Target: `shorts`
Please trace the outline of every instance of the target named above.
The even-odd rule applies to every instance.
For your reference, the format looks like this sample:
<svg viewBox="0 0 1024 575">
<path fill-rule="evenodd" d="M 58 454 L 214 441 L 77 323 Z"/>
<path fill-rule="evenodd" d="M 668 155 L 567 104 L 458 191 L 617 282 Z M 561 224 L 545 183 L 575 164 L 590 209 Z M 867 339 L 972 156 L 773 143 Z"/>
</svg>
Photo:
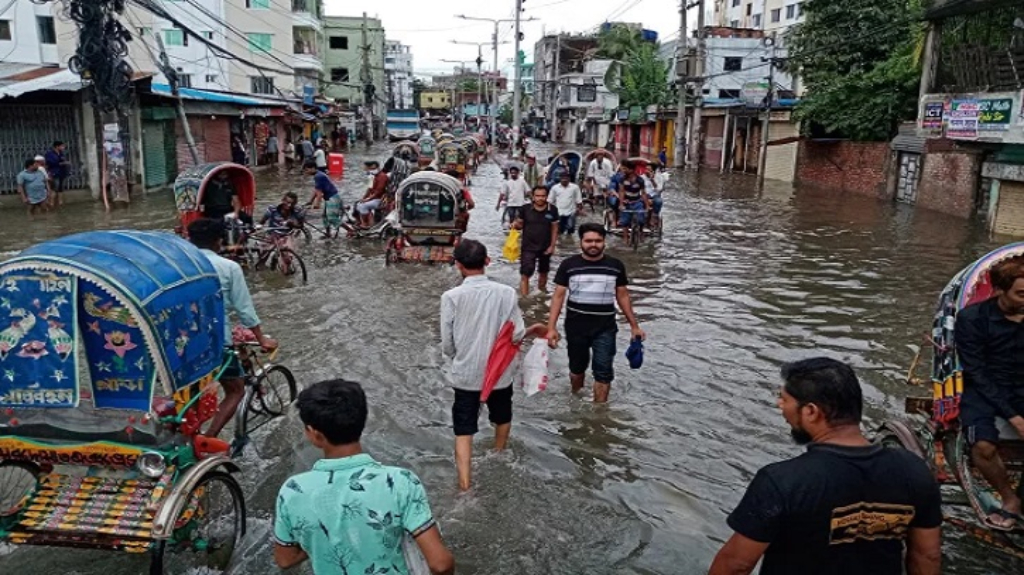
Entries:
<svg viewBox="0 0 1024 575">
<path fill-rule="evenodd" d="M 518 219 L 521 213 L 522 207 L 520 206 L 506 206 L 504 216 L 507 221 L 511 223 Z"/>
<path fill-rule="evenodd" d="M 453 431 L 456 436 L 470 436 L 475 434 L 479 431 L 478 422 L 481 406 L 481 391 L 464 390 L 456 388 L 454 402 L 452 408 Z M 495 425 L 501 425 L 511 423 L 512 419 L 512 407 L 513 385 L 505 388 L 493 390 L 487 400 L 489 421 Z"/>
<path fill-rule="evenodd" d="M 580 321 L 567 318 L 565 325 L 566 338 L 568 351 L 570 373 L 576 375 L 585 374 L 589 363 L 595 382 L 611 384 L 614 379 L 614 359 L 616 351 L 616 338 L 618 327 L 611 321 L 608 326 L 595 327 L 589 324 L 589 318 Z"/>
<path fill-rule="evenodd" d="M 361 202 L 356 205 L 357 212 L 362 215 L 366 215 L 369 214 L 380 207 L 382 200 L 380 199 L 376 199 L 363 202 Z"/>
<path fill-rule="evenodd" d="M 551 255 L 546 253 L 546 249 L 536 251 L 530 250 L 522 250 L 521 255 L 521 260 L 520 275 L 527 277 L 532 277 L 535 271 L 544 276 L 550 272 Z"/>
<path fill-rule="evenodd" d="M 960 404 L 960 419 L 962 428 L 970 445 L 982 441 L 998 445 L 1000 438 L 1015 439 L 1019 437 L 1016 431 L 980 393 L 967 388 L 961 397 Z M 1015 409 L 1019 412 L 1024 412 L 1024 399 L 1019 399 L 1015 401 L 1011 400 Z"/>
<path fill-rule="evenodd" d="M 245 374 L 241 361 L 237 353 L 230 349 L 225 349 L 222 358 L 222 370 L 219 379 L 236 379 L 243 378 Z"/>
</svg>

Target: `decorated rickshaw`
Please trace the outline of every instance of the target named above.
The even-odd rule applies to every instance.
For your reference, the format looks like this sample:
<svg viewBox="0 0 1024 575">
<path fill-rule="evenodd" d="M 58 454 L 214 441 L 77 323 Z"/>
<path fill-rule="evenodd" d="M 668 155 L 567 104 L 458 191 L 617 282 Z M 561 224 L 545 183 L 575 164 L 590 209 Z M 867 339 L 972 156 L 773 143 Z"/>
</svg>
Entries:
<svg viewBox="0 0 1024 575">
<path fill-rule="evenodd" d="M 434 160 L 437 143 L 436 139 L 431 136 L 421 136 L 418 142 L 420 154 L 418 160 L 418 167 L 424 167 L 430 165 Z"/>
<path fill-rule="evenodd" d="M 416 143 L 409 141 L 402 141 L 395 145 L 392 153 L 393 157 L 398 158 L 415 165 L 418 161 L 420 156 L 420 150 Z"/>
<path fill-rule="evenodd" d="M 436 165 L 437 171 L 442 172 L 454 171 L 460 174 L 460 177 L 465 178 L 470 155 L 469 151 L 461 143 L 454 141 L 438 144 L 436 155 Z"/>
<path fill-rule="evenodd" d="M 994 546 L 1024 560 L 1024 527 L 1019 520 L 1014 531 L 1004 531 L 988 526 L 985 518 L 1002 505 L 998 494 L 972 463 L 966 433 L 959 424 L 960 400 L 963 390 L 963 371 L 957 353 L 954 337 L 956 314 L 966 306 L 983 301 L 997 295 L 989 275 L 995 265 L 1009 258 L 1024 256 L 1024 243 L 1016 243 L 996 249 L 968 266 L 954 276 L 939 296 L 931 333 L 926 339 L 932 354 L 930 379 L 917 379 L 916 374 L 925 346 L 918 353 L 908 373 L 908 384 L 918 386 L 931 384 L 932 392 L 929 397 L 910 397 L 904 402 L 908 420 L 889 421 L 881 427 L 876 440 L 887 446 L 906 449 L 924 458 L 943 487 L 946 521 Z M 1024 490 L 1024 440 L 1017 438 L 1000 438 L 999 452 L 1019 494 Z"/>
<path fill-rule="evenodd" d="M 213 573 L 226 569 L 245 531 L 245 504 L 225 442 L 198 435 L 200 426 L 217 411 L 216 379 L 220 374 L 224 345 L 224 304 L 216 271 L 200 250 L 173 234 L 132 231 L 81 233 L 40 244 L 0 264 L 0 312 L 9 324 L 0 334 L 0 541 L 10 544 L 94 548 L 150 555 L 149 573 Z"/>
<path fill-rule="evenodd" d="M 464 213 L 466 209 L 461 181 L 442 173 L 425 171 L 410 175 L 400 184 L 397 194 L 398 221 L 387 244 L 386 251 L 386 265 L 401 262 L 438 263 L 452 263 L 453 251 L 465 229 Z"/>
<path fill-rule="evenodd" d="M 590 163 L 599 158 L 601 158 L 610 168 L 610 172 L 613 173 L 617 170 L 618 166 L 615 154 L 603 148 L 595 148 L 586 154 L 583 159 L 580 166 L 577 179 L 581 186 L 584 196 L 584 202 L 591 206 L 592 212 L 596 205 L 604 205 L 606 200 L 604 196 L 596 189 L 595 182 L 592 182 L 588 176 Z M 608 183 L 604 183 L 606 188 Z"/>
<path fill-rule="evenodd" d="M 474 174 L 479 164 L 479 156 L 478 158 L 479 142 L 474 136 L 463 136 L 456 139 L 455 143 L 459 145 L 465 150 L 467 155 L 466 162 L 468 169 Z"/>
<path fill-rule="evenodd" d="M 181 230 L 185 230 L 190 223 L 202 216 L 204 194 L 212 182 L 226 176 L 228 185 L 236 192 L 242 213 L 252 217 L 256 196 L 255 178 L 249 169 L 241 165 L 229 162 L 214 162 L 191 166 L 179 174 L 174 183 L 174 196 L 177 209 L 180 215 Z"/>
<path fill-rule="evenodd" d="M 560 165 L 560 160 L 564 159 L 572 182 L 579 183 L 578 177 L 583 163 L 583 155 L 576 151 L 566 151 L 558 154 L 553 158 L 545 170 L 545 183 L 549 188 L 558 183 L 558 177 L 561 171 Z"/>
<path fill-rule="evenodd" d="M 457 138 L 453 133 L 445 132 L 435 137 L 438 146 L 448 143 L 452 142 Z"/>
</svg>

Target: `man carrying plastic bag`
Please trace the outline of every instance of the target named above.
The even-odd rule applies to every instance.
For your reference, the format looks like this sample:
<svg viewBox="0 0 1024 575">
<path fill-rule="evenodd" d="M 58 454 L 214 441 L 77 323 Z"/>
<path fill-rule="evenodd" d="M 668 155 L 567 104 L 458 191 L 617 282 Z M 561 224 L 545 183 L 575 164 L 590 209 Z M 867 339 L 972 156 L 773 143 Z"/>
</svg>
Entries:
<svg viewBox="0 0 1024 575">
<path fill-rule="evenodd" d="M 455 450 L 460 490 L 469 490 L 471 483 L 472 438 L 478 431 L 478 420 L 482 405 L 486 403 L 491 423 L 495 426 L 495 450 L 505 449 L 511 429 L 512 413 L 512 370 L 508 369 L 514 359 L 522 340 L 528 336 L 540 336 L 546 332 L 546 325 L 537 324 L 526 330 L 515 289 L 489 280 L 485 274 L 485 268 L 490 262 L 486 248 L 475 240 L 463 239 L 454 251 L 455 264 L 464 280 L 462 285 L 444 293 L 441 302 L 441 333 L 443 354 L 452 359 L 451 377 L 455 395 L 452 411 L 453 427 L 456 438 Z"/>
</svg>

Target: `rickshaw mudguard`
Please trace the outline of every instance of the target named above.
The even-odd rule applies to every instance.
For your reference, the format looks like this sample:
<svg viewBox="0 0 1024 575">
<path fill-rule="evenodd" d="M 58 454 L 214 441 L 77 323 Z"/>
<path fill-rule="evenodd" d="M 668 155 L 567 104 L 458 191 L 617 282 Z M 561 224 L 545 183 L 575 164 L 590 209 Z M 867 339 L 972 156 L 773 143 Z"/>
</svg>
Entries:
<svg viewBox="0 0 1024 575">
<path fill-rule="evenodd" d="M 233 474 L 241 469 L 228 457 L 224 455 L 213 455 L 200 460 L 188 468 L 181 477 L 177 479 L 171 488 L 154 516 L 151 537 L 156 540 L 165 540 L 170 538 L 174 531 L 177 519 L 187 505 L 189 496 L 198 483 L 210 472 L 222 468 Z"/>
<path fill-rule="evenodd" d="M 896 437 L 903 448 L 920 457 L 927 462 L 931 464 L 919 437 L 914 432 L 908 424 L 902 421 L 897 420 L 886 422 L 876 430 L 876 435 L 881 436 L 889 432 Z"/>
</svg>

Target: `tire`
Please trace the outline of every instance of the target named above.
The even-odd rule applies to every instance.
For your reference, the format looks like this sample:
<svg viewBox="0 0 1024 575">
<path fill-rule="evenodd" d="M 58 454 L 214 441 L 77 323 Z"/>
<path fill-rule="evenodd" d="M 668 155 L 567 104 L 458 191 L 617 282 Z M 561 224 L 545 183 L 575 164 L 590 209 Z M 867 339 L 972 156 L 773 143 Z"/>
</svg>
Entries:
<svg viewBox="0 0 1024 575">
<path fill-rule="evenodd" d="M 636 225 L 636 214 L 634 214 L 634 218 L 630 230 L 630 244 L 634 251 L 638 250 L 640 242 L 640 237 L 642 234 L 642 226 Z"/>
<path fill-rule="evenodd" d="M 274 266 L 276 270 L 287 276 L 294 275 L 300 275 L 303 285 L 308 281 L 306 265 L 300 256 L 295 252 L 289 248 L 280 248 L 276 256 L 276 261 Z M 284 264 L 285 259 L 290 261 L 290 269 L 285 269 Z"/>
<path fill-rule="evenodd" d="M 290 405 L 296 400 L 297 392 L 296 379 L 289 369 L 281 365 L 273 365 L 259 376 L 256 383 L 257 391 L 262 393 L 254 393 L 250 402 L 257 401 L 260 405 L 261 411 L 273 417 L 282 416 Z"/>
<path fill-rule="evenodd" d="M 33 464 L 17 461 L 0 461 L 0 525 L 5 517 L 15 515 L 21 510 L 26 497 L 34 492 L 38 488 L 39 468 Z"/>
<path fill-rule="evenodd" d="M 189 531 L 190 540 L 174 540 L 158 541 L 151 552 L 150 575 L 211 575 L 228 573 L 234 553 L 239 547 L 246 530 L 246 517 L 244 499 L 241 488 L 235 479 L 227 472 L 216 470 L 204 475 L 190 494 L 184 513 L 193 513 L 193 518 L 186 524 L 190 529 L 179 528 L 176 532 Z M 191 529 L 195 520 L 201 523 Z M 210 497 L 217 498 L 213 503 L 209 502 Z"/>
</svg>

